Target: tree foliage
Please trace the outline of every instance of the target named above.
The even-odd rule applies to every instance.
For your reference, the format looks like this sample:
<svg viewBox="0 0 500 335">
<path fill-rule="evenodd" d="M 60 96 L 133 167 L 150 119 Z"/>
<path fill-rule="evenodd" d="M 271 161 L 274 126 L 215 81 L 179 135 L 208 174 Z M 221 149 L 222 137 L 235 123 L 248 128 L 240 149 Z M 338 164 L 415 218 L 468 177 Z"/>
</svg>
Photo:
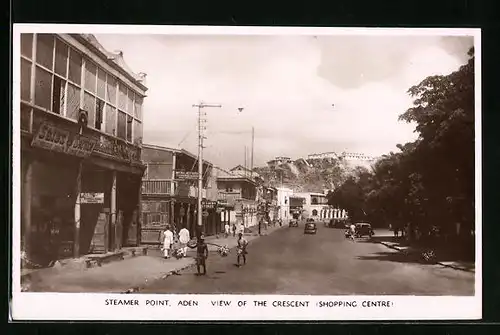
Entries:
<svg viewBox="0 0 500 335">
<path fill-rule="evenodd" d="M 373 223 L 387 226 L 390 222 L 395 228 L 408 224 L 424 233 L 430 231 L 431 227 L 438 226 L 441 231 L 450 232 L 458 221 L 465 230 L 473 228 L 474 222 L 474 100 L 474 53 L 472 48 L 469 52 L 470 60 L 456 71 L 446 76 L 438 75 L 428 77 L 408 90 L 408 94 L 414 99 L 413 106 L 401 115 L 399 120 L 416 124 L 415 130 L 419 135 L 417 141 L 397 146 L 398 152 L 383 156 L 374 166 L 372 171 L 358 172 L 328 196 L 330 204 L 346 208 L 352 216 L 370 219 Z"/>
</svg>

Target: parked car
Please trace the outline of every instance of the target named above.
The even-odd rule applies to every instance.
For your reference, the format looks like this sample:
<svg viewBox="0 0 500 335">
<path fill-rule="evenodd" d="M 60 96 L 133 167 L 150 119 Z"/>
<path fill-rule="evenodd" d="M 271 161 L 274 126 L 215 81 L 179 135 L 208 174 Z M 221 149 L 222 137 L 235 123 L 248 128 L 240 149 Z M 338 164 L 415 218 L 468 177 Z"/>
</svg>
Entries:
<svg viewBox="0 0 500 335">
<path fill-rule="evenodd" d="M 305 234 L 316 234 L 317 230 L 317 227 L 315 221 L 314 223 L 314 219 L 307 219 L 305 224 L 304 233 Z"/>
<path fill-rule="evenodd" d="M 356 223 L 356 237 L 361 237 L 365 236 L 372 237 L 374 234 L 374 232 L 371 226 L 371 224 L 363 222 L 359 223 Z"/>
<path fill-rule="evenodd" d="M 297 227 L 299 226 L 299 222 L 298 219 L 291 219 L 289 222 L 289 227 Z"/>
</svg>

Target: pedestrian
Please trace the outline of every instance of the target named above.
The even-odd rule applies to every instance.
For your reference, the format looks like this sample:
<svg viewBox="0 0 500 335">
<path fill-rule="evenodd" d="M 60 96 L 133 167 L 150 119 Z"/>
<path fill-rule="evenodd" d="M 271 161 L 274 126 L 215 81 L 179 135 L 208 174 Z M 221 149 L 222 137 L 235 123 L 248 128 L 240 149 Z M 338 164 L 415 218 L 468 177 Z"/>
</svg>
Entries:
<svg viewBox="0 0 500 335">
<path fill-rule="evenodd" d="M 246 256 L 248 253 L 246 249 L 248 244 L 248 241 L 244 238 L 242 233 L 239 233 L 238 235 L 237 248 L 237 265 L 240 266 L 241 266 L 240 259 L 243 258 L 243 264 L 246 264 Z"/>
<path fill-rule="evenodd" d="M 225 238 L 229 238 L 228 237 L 230 233 L 230 227 L 228 223 L 226 222 L 224 227 L 225 233 Z"/>
<path fill-rule="evenodd" d="M 165 232 L 163 233 L 164 235 L 163 248 L 164 254 L 164 258 L 170 258 L 170 250 L 172 246 L 174 238 L 173 233 L 170 229 L 170 225 L 167 225 Z"/>
<path fill-rule="evenodd" d="M 351 239 L 355 242 L 355 239 L 356 227 L 353 222 L 352 224 L 351 222 L 350 229 L 350 235 Z"/>
<path fill-rule="evenodd" d="M 244 232 L 244 230 L 245 228 L 243 223 L 240 223 L 239 228 L 239 233 L 243 234 Z"/>
<path fill-rule="evenodd" d="M 233 233 L 233 237 L 235 237 L 236 231 L 236 226 L 233 222 L 232 231 Z"/>
<path fill-rule="evenodd" d="M 206 275 L 206 260 L 208 257 L 208 253 L 209 253 L 207 244 L 204 242 L 204 238 L 203 233 L 198 240 L 197 245 L 197 249 L 196 262 L 198 275 L 202 275 L 200 274 Z M 203 274 L 201 271 L 201 267 L 203 267 Z"/>
<path fill-rule="evenodd" d="M 187 248 L 188 250 L 187 243 L 188 243 L 190 239 L 190 235 L 189 230 L 185 227 L 184 227 L 180 230 L 179 235 L 179 239 L 182 255 L 184 257 L 188 256 L 187 255 Z"/>
</svg>

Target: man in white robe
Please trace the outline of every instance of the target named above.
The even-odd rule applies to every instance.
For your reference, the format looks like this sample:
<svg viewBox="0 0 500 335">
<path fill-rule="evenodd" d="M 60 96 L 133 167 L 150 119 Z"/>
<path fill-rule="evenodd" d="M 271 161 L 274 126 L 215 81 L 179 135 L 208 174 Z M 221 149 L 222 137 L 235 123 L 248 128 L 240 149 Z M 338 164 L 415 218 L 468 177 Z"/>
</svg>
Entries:
<svg viewBox="0 0 500 335">
<path fill-rule="evenodd" d="M 164 253 L 164 258 L 170 258 L 170 250 L 173 243 L 174 238 L 173 233 L 170 229 L 170 227 L 168 224 L 164 233 L 163 249 Z"/>
<path fill-rule="evenodd" d="M 185 228 L 187 227 L 184 227 L 180 230 L 179 235 L 179 241 L 181 245 L 181 248 L 183 257 L 186 257 L 187 255 L 187 249 L 188 251 L 187 243 L 189 242 L 190 238 L 190 234 L 188 229 Z"/>
</svg>

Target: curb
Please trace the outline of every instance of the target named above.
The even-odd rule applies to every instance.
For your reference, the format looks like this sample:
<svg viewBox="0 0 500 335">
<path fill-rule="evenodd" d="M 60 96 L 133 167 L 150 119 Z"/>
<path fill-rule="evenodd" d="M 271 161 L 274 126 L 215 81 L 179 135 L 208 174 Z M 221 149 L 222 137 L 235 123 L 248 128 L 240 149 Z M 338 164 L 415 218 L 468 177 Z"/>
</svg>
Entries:
<svg viewBox="0 0 500 335">
<path fill-rule="evenodd" d="M 445 264 L 441 262 L 439 262 L 435 263 L 445 267 L 453 269 L 462 271 L 471 273 L 475 273 L 475 270 L 473 270 L 461 267 L 448 264 Z"/>
<path fill-rule="evenodd" d="M 443 263 L 444 262 L 435 262 L 435 264 L 445 267 L 453 269 L 471 273 L 475 273 L 475 270 L 467 269 L 465 268 L 452 265 Z M 400 252 L 404 252 L 405 250 L 399 247 L 395 246 L 393 246 L 385 242 L 377 242 L 391 249 L 396 250 Z"/>
<path fill-rule="evenodd" d="M 195 265 L 195 261 L 193 259 L 190 263 L 179 268 L 171 270 L 154 278 L 150 279 L 153 281 L 158 280 L 163 280 L 169 277 L 169 276 L 178 274 L 179 272 Z M 121 292 L 120 293 L 126 294 L 135 293 L 139 292 L 143 287 L 144 289 L 144 285 L 142 286 L 136 286 L 128 289 Z"/>
</svg>

